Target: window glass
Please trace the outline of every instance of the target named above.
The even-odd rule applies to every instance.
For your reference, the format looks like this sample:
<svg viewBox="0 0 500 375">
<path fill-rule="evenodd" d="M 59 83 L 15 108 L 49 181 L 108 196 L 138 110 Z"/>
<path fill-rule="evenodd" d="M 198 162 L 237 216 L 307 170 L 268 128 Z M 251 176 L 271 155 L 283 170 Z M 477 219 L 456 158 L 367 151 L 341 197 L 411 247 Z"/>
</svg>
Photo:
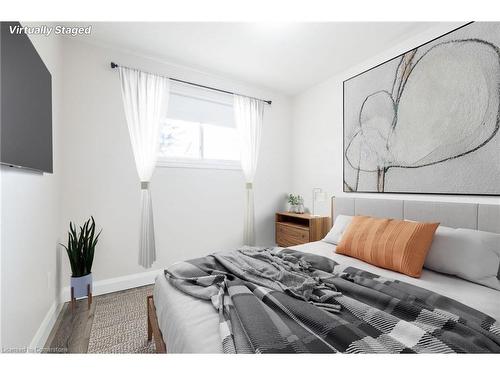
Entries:
<svg viewBox="0 0 500 375">
<path fill-rule="evenodd" d="M 161 159 L 181 159 L 204 160 L 240 161 L 240 153 L 238 135 L 236 129 L 233 127 L 220 126 L 173 119 L 166 119 L 162 125 L 160 135 L 160 140 L 159 155 Z"/>
<path fill-rule="evenodd" d="M 235 128 L 226 127 L 204 124 L 202 125 L 203 131 L 203 156 L 205 159 L 226 160 L 240 160 L 240 154 L 238 136 Z"/>
<path fill-rule="evenodd" d="M 192 159 L 201 157 L 201 133 L 200 124 L 185 121 L 168 119 L 162 124 L 160 135 L 160 156 L 166 158 L 188 158 Z"/>
</svg>

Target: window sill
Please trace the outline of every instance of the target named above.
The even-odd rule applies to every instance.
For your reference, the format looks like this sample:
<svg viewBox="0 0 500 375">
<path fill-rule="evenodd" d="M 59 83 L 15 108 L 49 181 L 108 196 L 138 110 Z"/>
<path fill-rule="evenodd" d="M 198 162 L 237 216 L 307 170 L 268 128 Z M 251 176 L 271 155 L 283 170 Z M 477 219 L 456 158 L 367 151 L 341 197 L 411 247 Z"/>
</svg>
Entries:
<svg viewBox="0 0 500 375">
<path fill-rule="evenodd" d="M 233 170 L 242 170 L 240 161 L 220 160 L 194 159 L 172 159 L 160 158 L 156 165 L 157 167 L 174 168 L 183 168 L 206 169 Z"/>
</svg>

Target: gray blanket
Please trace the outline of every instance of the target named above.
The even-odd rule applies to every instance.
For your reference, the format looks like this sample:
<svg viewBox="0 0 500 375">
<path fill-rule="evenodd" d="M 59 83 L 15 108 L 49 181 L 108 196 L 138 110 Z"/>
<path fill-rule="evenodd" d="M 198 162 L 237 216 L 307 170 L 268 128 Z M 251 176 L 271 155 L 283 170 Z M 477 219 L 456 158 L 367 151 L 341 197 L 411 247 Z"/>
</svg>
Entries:
<svg viewBox="0 0 500 375">
<path fill-rule="evenodd" d="M 175 264 L 164 272 L 175 287 L 197 298 L 211 300 L 219 315 L 222 346 L 225 353 L 277 353 L 281 352 L 304 353 L 336 352 L 357 353 L 425 353 L 500 352 L 500 325 L 493 318 L 453 300 L 424 289 L 396 280 L 391 280 L 351 267 L 335 272 L 337 264 L 328 258 L 287 249 L 280 251 L 268 248 L 244 248 L 236 250 L 216 253 L 205 257 Z"/>
</svg>

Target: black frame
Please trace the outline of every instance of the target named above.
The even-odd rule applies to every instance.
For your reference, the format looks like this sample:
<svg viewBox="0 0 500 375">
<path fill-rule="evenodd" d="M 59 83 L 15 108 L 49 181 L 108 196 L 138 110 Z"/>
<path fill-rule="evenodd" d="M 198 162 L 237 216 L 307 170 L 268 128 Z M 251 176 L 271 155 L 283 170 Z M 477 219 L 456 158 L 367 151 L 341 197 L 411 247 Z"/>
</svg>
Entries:
<svg viewBox="0 0 500 375">
<path fill-rule="evenodd" d="M 345 100 L 345 83 L 359 76 L 393 60 L 397 59 L 401 57 L 412 50 L 417 49 L 461 29 L 474 23 L 474 21 L 470 21 L 463 25 L 445 33 L 428 41 L 410 49 L 392 58 L 386 60 L 349 78 L 343 81 L 342 88 L 342 93 L 343 105 L 342 110 L 343 116 L 342 149 L 342 167 L 343 165 L 342 173 L 342 188 L 344 193 L 389 194 L 404 194 L 423 195 L 446 196 L 454 195 L 467 196 L 473 196 L 482 197 L 480 196 L 496 197 L 500 196 L 500 194 L 477 194 L 455 193 L 427 193 L 405 192 L 394 192 L 362 191 L 350 191 L 345 189 L 344 176 L 345 178 Z"/>
</svg>

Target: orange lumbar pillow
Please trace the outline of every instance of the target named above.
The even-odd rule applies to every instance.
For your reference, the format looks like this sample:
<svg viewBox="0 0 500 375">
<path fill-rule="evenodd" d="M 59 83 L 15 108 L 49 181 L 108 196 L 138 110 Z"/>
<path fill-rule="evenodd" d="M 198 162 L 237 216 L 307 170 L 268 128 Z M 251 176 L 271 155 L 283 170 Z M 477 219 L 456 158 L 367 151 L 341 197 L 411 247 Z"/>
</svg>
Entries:
<svg viewBox="0 0 500 375">
<path fill-rule="evenodd" d="M 340 242 L 336 248 L 337 253 L 357 258 L 371 264 L 405 274 L 414 277 L 419 277 L 421 272 L 435 232 L 440 223 L 427 223 L 390 219 L 377 218 L 366 216 L 355 216 L 344 233 Z"/>
</svg>

